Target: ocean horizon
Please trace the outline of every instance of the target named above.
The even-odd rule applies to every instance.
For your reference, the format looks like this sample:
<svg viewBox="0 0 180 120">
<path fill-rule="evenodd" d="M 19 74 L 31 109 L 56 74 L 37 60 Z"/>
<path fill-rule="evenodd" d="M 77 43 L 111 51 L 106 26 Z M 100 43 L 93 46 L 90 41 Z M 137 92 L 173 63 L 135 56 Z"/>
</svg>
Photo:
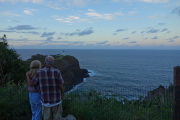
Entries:
<svg viewBox="0 0 180 120">
<path fill-rule="evenodd" d="M 106 86 L 110 87 L 127 86 L 133 86 L 137 88 L 132 89 L 134 90 L 140 90 L 136 87 L 139 87 L 153 86 L 153 88 L 161 85 L 164 86 L 168 86 L 173 83 L 173 68 L 176 66 L 180 66 L 180 50 L 130 50 L 108 49 L 16 49 L 17 52 L 24 61 L 32 57 L 31 56 L 36 54 L 49 55 L 64 54 L 73 56 L 77 58 L 79 62 L 80 68 L 87 69 L 90 73 L 90 77 L 85 79 L 83 83 L 78 86 L 79 88 L 84 87 L 89 87 L 98 88 Z M 113 90 L 107 90 L 107 92 L 113 92 Z M 103 89 L 105 92 L 106 90 L 104 87 Z"/>
</svg>

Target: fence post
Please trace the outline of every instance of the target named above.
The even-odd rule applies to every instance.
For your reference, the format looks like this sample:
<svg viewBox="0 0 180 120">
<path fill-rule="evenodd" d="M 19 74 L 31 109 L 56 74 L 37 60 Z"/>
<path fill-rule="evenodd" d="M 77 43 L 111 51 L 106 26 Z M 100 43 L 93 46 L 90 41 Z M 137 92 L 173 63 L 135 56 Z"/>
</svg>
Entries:
<svg viewBox="0 0 180 120">
<path fill-rule="evenodd" d="M 174 89 L 175 87 L 174 96 L 174 120 L 180 120 L 180 66 L 176 66 L 175 68 L 174 66 Z"/>
</svg>

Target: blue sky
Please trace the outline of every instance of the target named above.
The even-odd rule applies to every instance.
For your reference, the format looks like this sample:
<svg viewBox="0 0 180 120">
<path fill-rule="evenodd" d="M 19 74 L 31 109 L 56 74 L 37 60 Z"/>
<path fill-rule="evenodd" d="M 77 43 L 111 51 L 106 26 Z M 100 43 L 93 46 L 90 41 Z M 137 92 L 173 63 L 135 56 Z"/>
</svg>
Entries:
<svg viewBox="0 0 180 120">
<path fill-rule="evenodd" d="M 0 37 L 6 34 L 9 46 L 16 49 L 180 49 L 180 0 L 0 0 Z"/>
</svg>

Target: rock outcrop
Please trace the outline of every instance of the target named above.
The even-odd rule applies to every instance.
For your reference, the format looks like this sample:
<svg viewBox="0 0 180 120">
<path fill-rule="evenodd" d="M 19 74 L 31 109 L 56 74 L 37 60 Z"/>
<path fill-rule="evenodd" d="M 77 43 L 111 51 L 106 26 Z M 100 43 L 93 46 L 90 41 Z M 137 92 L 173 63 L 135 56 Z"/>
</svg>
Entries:
<svg viewBox="0 0 180 120">
<path fill-rule="evenodd" d="M 70 90 L 75 86 L 81 83 L 82 81 L 83 83 L 83 79 L 89 77 L 88 70 L 84 69 L 81 69 L 79 63 L 79 62 L 75 57 L 71 56 L 64 56 L 60 59 L 56 59 L 53 67 L 60 70 L 65 83 L 64 84 L 65 92 Z"/>
<path fill-rule="evenodd" d="M 168 94 L 169 96 L 173 96 L 173 90 L 174 92 L 173 87 L 174 89 L 173 85 L 171 85 L 167 88 L 163 88 L 165 87 L 161 85 L 159 87 L 153 90 L 148 92 L 146 97 L 143 99 L 147 101 L 154 99 L 152 98 L 157 97 L 163 97 L 166 93 L 166 97 Z"/>
</svg>

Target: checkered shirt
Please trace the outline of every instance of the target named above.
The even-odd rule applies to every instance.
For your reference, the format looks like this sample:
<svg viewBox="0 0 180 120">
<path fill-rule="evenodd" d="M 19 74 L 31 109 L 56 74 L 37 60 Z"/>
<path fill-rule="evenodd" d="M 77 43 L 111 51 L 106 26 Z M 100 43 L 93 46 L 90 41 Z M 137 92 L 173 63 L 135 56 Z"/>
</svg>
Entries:
<svg viewBox="0 0 180 120">
<path fill-rule="evenodd" d="M 61 73 L 58 69 L 54 69 L 53 67 L 46 66 L 45 68 L 38 70 L 34 77 L 31 79 L 33 80 L 31 80 L 33 84 L 39 84 L 40 88 L 42 102 L 45 103 L 53 104 L 57 103 L 61 101 L 61 95 L 60 84 L 61 86 L 64 82 L 62 78 Z"/>
</svg>

